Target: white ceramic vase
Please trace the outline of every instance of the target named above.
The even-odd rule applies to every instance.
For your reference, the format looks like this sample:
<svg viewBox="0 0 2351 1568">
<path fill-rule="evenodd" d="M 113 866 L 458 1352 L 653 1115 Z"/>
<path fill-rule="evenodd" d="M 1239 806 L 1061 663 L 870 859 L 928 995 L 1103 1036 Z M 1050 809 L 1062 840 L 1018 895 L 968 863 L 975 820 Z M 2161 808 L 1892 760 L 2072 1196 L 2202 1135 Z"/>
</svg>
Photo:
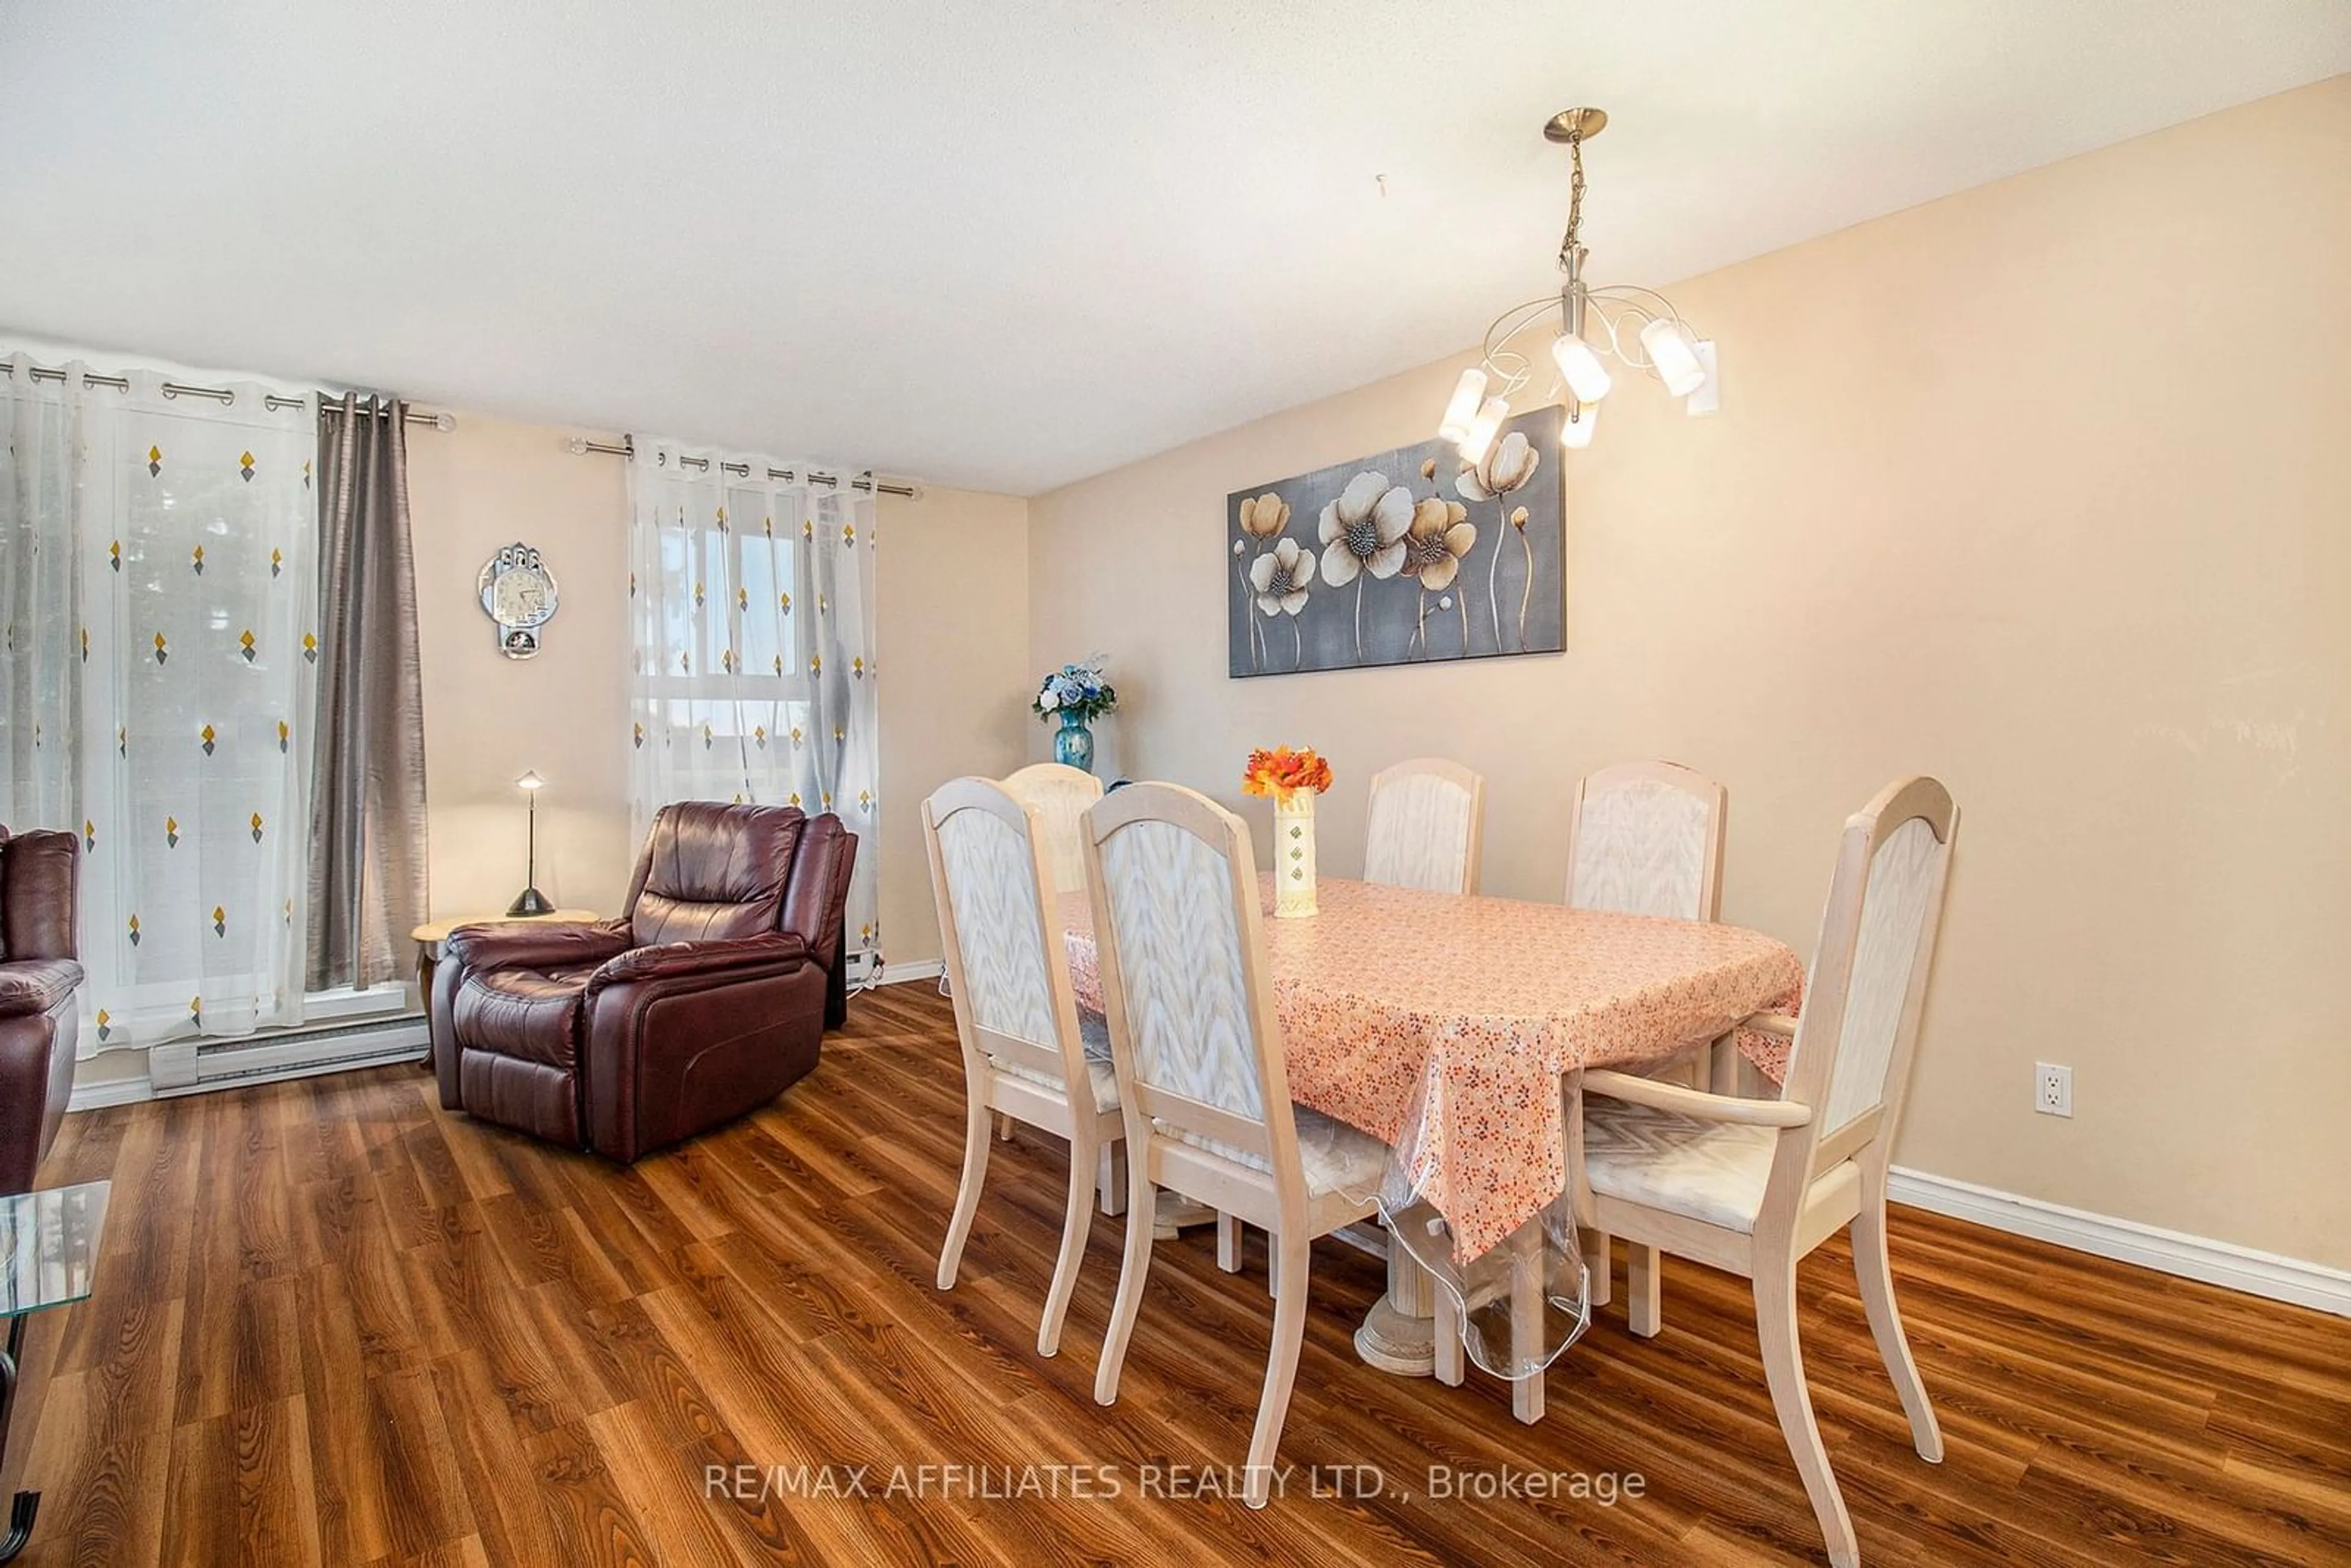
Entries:
<svg viewBox="0 0 2351 1568">
<path fill-rule="evenodd" d="M 1297 789 L 1276 800 L 1274 867 L 1277 885 L 1274 913 L 1278 918 L 1310 918 L 1317 914 L 1314 809 L 1315 794 L 1311 789 Z"/>
</svg>

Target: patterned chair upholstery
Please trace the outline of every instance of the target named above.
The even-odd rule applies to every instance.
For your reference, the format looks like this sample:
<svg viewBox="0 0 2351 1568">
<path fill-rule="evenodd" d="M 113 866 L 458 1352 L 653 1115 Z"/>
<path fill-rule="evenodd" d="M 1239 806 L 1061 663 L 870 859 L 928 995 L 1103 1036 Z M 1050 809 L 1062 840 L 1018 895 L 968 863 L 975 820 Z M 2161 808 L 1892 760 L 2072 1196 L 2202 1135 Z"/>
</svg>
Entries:
<svg viewBox="0 0 2351 1568">
<path fill-rule="evenodd" d="M 1366 881 L 1388 885 L 1456 894 L 1476 894 L 1479 878 L 1484 782 L 1479 774 L 1440 758 L 1416 758 L 1382 770 L 1371 780 L 1364 874 Z"/>
<path fill-rule="evenodd" d="M 1718 918 L 1727 794 L 1722 786 L 1687 768 L 1667 762 L 1625 764 L 1590 774 L 1581 782 L 1571 823 L 1570 869 L 1565 903 L 1573 907 L 1699 920 Z"/>
</svg>

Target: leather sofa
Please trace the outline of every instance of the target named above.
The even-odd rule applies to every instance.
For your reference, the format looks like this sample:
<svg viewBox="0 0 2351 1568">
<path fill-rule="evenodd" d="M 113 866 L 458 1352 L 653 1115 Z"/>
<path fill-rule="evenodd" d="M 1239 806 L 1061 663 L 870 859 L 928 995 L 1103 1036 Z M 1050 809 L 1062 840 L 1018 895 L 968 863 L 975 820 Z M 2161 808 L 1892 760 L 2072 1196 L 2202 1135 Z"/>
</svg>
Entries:
<svg viewBox="0 0 2351 1568">
<path fill-rule="evenodd" d="M 12 836 L 0 826 L 0 1194 L 30 1190 L 68 1107 L 74 1077 L 78 1024 L 76 993 L 84 973 L 77 958 L 76 914 L 79 844 L 70 832 L 36 831 Z"/>
<path fill-rule="evenodd" d="M 515 923 L 459 927 L 444 942 L 431 1009 L 434 1061 L 443 1106 L 627 1163 L 764 1105 L 816 1066 L 822 1032 L 846 1020 L 844 905 L 858 841 L 833 814 L 810 819 L 795 808 L 684 802 L 664 807 L 651 828 L 621 918 L 591 924 Z"/>
</svg>

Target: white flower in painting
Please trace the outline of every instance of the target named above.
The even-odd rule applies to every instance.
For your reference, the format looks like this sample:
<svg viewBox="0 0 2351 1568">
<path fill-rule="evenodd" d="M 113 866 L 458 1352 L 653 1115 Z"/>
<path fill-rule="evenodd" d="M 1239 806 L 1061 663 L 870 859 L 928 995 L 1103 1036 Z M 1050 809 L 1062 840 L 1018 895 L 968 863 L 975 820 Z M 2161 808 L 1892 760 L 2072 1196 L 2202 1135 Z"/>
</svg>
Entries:
<svg viewBox="0 0 2351 1568">
<path fill-rule="evenodd" d="M 1059 708 L 1061 700 L 1059 695 L 1049 684 L 1039 695 L 1037 705 L 1040 711 L 1050 712 Z"/>
<path fill-rule="evenodd" d="M 1478 465 L 1465 466 L 1456 482 L 1458 493 L 1469 502 L 1491 499 L 1520 489 L 1531 479 L 1540 464 L 1541 454 L 1521 432 L 1513 431 L 1502 438 Z"/>
<path fill-rule="evenodd" d="M 1315 564 L 1314 558 L 1293 540 L 1284 537 L 1271 549 L 1259 555 L 1250 565 L 1249 578 L 1259 611 L 1269 618 L 1281 612 L 1296 617 L 1305 606 Z"/>
<path fill-rule="evenodd" d="M 1403 539 L 1411 524 L 1415 503 L 1404 486 L 1389 486 L 1384 475 L 1368 470 L 1354 476 L 1338 498 L 1324 507 L 1319 525 L 1319 538 L 1325 547 L 1320 562 L 1323 582 L 1335 588 L 1354 580 L 1364 570 L 1380 580 L 1394 577 L 1403 567 L 1405 553 Z"/>
</svg>

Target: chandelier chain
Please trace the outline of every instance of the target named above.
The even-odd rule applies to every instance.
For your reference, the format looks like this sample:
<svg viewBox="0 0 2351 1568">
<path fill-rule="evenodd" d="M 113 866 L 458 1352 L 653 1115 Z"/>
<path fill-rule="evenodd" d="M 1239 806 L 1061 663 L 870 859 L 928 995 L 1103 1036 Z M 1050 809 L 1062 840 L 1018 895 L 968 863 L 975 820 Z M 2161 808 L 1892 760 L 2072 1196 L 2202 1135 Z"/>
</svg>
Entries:
<svg viewBox="0 0 2351 1568">
<path fill-rule="evenodd" d="M 1585 180 L 1582 152 L 1582 136 L 1578 133 L 1569 139 L 1572 161 L 1571 204 L 1567 225 L 1561 248 L 1560 264 L 1563 269 L 1573 270 L 1573 256 L 1580 243 L 1581 208 L 1585 188 Z"/>
</svg>

